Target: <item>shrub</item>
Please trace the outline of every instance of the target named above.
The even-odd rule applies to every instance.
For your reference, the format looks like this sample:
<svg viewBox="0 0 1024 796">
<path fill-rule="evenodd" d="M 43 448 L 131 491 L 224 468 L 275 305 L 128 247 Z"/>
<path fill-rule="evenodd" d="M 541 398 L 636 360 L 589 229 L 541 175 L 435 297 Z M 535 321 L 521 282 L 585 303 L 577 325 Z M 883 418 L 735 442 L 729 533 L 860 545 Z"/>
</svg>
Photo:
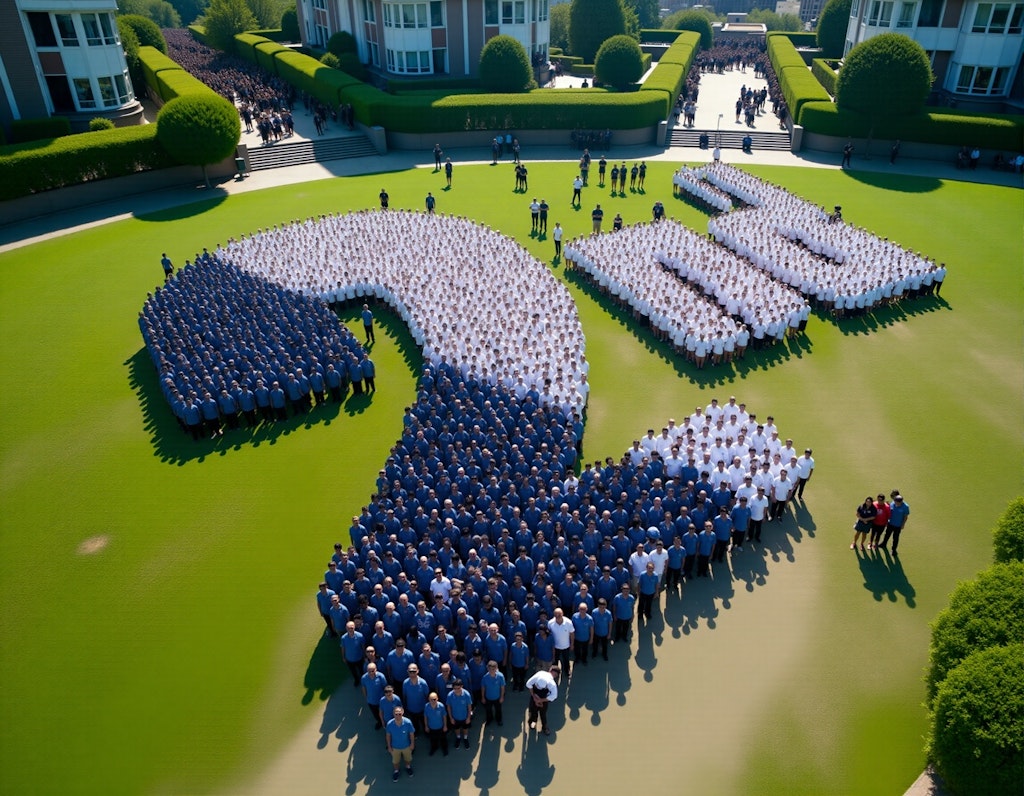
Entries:
<svg viewBox="0 0 1024 796">
<path fill-rule="evenodd" d="M 829 64 L 825 59 L 817 58 L 812 61 L 811 72 L 821 85 L 831 96 L 835 96 L 835 86 L 837 78 L 837 73 Z"/>
<path fill-rule="evenodd" d="M 801 123 L 800 115 L 805 104 L 816 101 L 830 101 L 830 96 L 818 81 L 805 66 L 787 67 L 776 73 L 787 105 L 791 116 L 795 122 Z"/>
<path fill-rule="evenodd" d="M 246 4 L 252 13 L 257 23 L 256 27 L 262 30 L 270 29 L 279 20 L 280 8 L 276 0 L 246 0 Z"/>
<path fill-rule="evenodd" d="M 970 655 L 951 671 L 939 689 L 935 702 L 929 751 L 936 768 L 952 791 L 963 796 L 984 795 L 998 796 L 1019 792 L 1024 781 L 1024 644 L 1018 644 L 981 650 Z"/>
<path fill-rule="evenodd" d="M 340 64 L 338 56 L 330 52 L 328 52 L 319 58 L 319 62 L 328 67 L 334 69 L 338 69 Z"/>
<path fill-rule="evenodd" d="M 661 91 L 664 95 L 664 108 L 661 119 L 667 118 L 672 105 L 681 90 L 693 60 L 701 35 L 690 30 L 680 33 L 674 31 L 675 41 L 662 56 L 656 67 L 645 80 L 641 88 L 641 92 Z"/>
<path fill-rule="evenodd" d="M 999 519 L 993 531 L 994 560 L 1001 563 L 1016 561 L 1024 561 L 1024 497 L 1019 497 L 1010 503 L 1003 515 Z"/>
<path fill-rule="evenodd" d="M 271 74 L 276 74 L 277 67 L 276 56 L 291 51 L 289 48 L 261 37 L 261 41 L 254 45 L 255 56 L 257 65 L 261 67 Z"/>
<path fill-rule="evenodd" d="M 479 73 L 482 86 L 489 92 L 508 93 L 520 92 L 529 89 L 533 81 L 532 68 L 524 48 L 519 41 L 508 35 L 498 35 L 489 40 L 481 52 Z"/>
<path fill-rule="evenodd" d="M 297 18 L 297 11 L 294 6 L 286 9 L 282 14 L 281 19 L 281 29 L 284 40 L 292 42 L 297 42 L 301 40 L 301 35 Z"/>
<path fill-rule="evenodd" d="M 131 174 L 140 171 L 163 168 L 174 165 L 173 159 L 157 141 L 155 125 L 142 125 L 60 137 L 41 147 L 32 143 L 23 147 L 11 146 L 0 157 L 0 170 L 4 175 L 4 180 L 0 180 L 0 200 L 6 200 L 94 180 Z"/>
<path fill-rule="evenodd" d="M 836 58 L 843 55 L 852 6 L 852 0 L 828 0 L 819 17 L 816 35 L 817 46 L 821 48 L 825 57 Z"/>
<path fill-rule="evenodd" d="M 598 50 L 594 65 L 596 77 L 603 83 L 622 88 L 636 82 L 643 76 L 643 55 L 637 42 L 627 35 L 618 35 L 606 40 Z"/>
<path fill-rule="evenodd" d="M 549 53 L 557 48 L 561 53 L 569 48 L 569 32 L 570 4 L 563 3 L 551 7 L 549 17 Z"/>
<path fill-rule="evenodd" d="M 706 49 L 710 49 L 713 42 L 713 33 L 709 16 L 702 11 L 690 10 L 684 10 L 668 15 L 661 26 L 666 29 L 694 31 L 700 34 L 700 46 Z"/>
<path fill-rule="evenodd" d="M 779 34 L 768 35 L 768 42 L 767 49 L 770 62 L 777 75 L 786 67 L 806 67 L 804 60 L 788 36 Z"/>
<path fill-rule="evenodd" d="M 234 52 L 235 35 L 258 28 L 257 21 L 244 0 L 211 0 L 205 14 L 201 19 L 205 34 L 206 42 L 209 46 L 229 52 Z"/>
<path fill-rule="evenodd" d="M 435 78 L 409 79 L 396 78 L 387 80 L 387 91 L 393 94 L 411 91 L 438 90 L 449 90 L 456 91 L 466 89 L 475 90 L 478 94 L 481 90 L 479 78 L 459 78 L 433 77 Z"/>
<path fill-rule="evenodd" d="M 926 678 L 928 701 L 932 703 L 943 681 L 951 670 L 972 652 L 989 647 L 1006 645 L 1024 639 L 1024 562 L 1013 562 L 993 565 L 974 580 L 959 583 L 950 598 L 949 606 L 941 611 L 932 623 L 929 669 Z"/>
<path fill-rule="evenodd" d="M 216 96 L 214 91 L 187 72 L 171 59 L 152 47 L 144 47 L 139 49 L 139 57 L 145 81 L 162 100 L 166 102 L 180 96 L 192 94 L 207 94 Z"/>
<path fill-rule="evenodd" d="M 235 107 L 225 99 L 211 93 L 207 95 L 195 95 L 180 97 L 167 103 L 160 112 L 157 119 L 157 138 L 169 153 L 182 164 L 201 166 L 208 186 L 209 182 L 205 166 L 222 161 L 235 150 L 240 134 L 240 119 Z"/>
<path fill-rule="evenodd" d="M 930 91 L 932 74 L 927 54 L 921 46 L 903 34 L 888 33 L 873 37 L 856 46 L 849 52 L 839 73 L 836 89 L 836 102 L 842 108 L 860 111 L 867 114 L 888 119 L 898 116 L 914 115 L 920 112 Z"/>
<path fill-rule="evenodd" d="M 357 53 L 347 52 L 338 57 L 339 62 L 338 69 L 361 81 L 365 81 L 368 76 L 368 70 L 362 63 L 359 58 Z"/>
<path fill-rule="evenodd" d="M 117 16 L 116 21 L 126 62 L 133 85 L 140 86 L 144 83 L 145 78 L 139 56 L 140 43 L 137 35 L 132 27 L 126 23 L 122 22 L 123 17 Z"/>
<path fill-rule="evenodd" d="M 57 116 L 23 119 L 16 119 L 11 122 L 11 137 L 12 143 L 19 143 L 59 138 L 59 137 L 71 135 L 70 121 L 65 117 Z"/>
<path fill-rule="evenodd" d="M 119 26 L 125 25 L 131 28 L 136 35 L 140 45 L 153 47 L 163 53 L 167 54 L 167 44 L 157 24 L 150 19 L 140 15 L 129 14 L 118 16 Z"/>
<path fill-rule="evenodd" d="M 181 18 L 175 7 L 165 0 L 118 0 L 117 4 L 119 13 L 123 15 L 138 15 L 148 18 L 156 24 L 158 28 L 174 28 L 181 27 Z"/>
<path fill-rule="evenodd" d="M 196 41 L 207 46 L 212 46 L 209 41 L 206 35 L 205 27 L 198 24 L 192 24 L 188 26 L 189 32 Z"/>
<path fill-rule="evenodd" d="M 356 40 L 348 31 L 340 31 L 333 34 L 329 39 L 326 46 L 327 51 L 340 57 L 343 53 L 358 53 L 358 48 Z"/>
<path fill-rule="evenodd" d="M 359 85 L 359 81 L 349 75 L 330 67 L 309 56 L 288 49 L 275 53 L 276 72 L 283 79 L 300 90 L 304 91 L 330 107 L 336 106 L 340 100 L 340 90 L 345 86 Z M 323 57 L 338 58 L 332 54 L 327 54 Z"/>
<path fill-rule="evenodd" d="M 585 63 L 593 64 L 597 52 L 602 43 L 609 38 L 626 32 L 623 10 L 619 0 L 572 0 L 570 8 L 569 34 L 570 48 L 572 55 L 583 58 Z"/>
<path fill-rule="evenodd" d="M 90 132 L 95 132 L 113 129 L 115 128 L 113 121 L 109 119 L 101 117 L 97 117 L 90 120 L 88 128 Z"/>
</svg>

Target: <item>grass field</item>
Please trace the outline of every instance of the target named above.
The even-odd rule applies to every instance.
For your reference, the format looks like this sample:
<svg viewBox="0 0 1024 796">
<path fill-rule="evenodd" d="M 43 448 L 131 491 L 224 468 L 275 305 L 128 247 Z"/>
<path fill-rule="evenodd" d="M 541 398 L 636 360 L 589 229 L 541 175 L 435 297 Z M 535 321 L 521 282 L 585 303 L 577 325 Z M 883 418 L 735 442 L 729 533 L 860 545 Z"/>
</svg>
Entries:
<svg viewBox="0 0 1024 796">
<path fill-rule="evenodd" d="M 340 677 L 320 634 L 313 593 L 332 546 L 370 491 L 412 396 L 419 357 L 403 327 L 385 316 L 374 352 L 380 378 L 372 401 L 314 413 L 307 424 L 201 444 L 184 439 L 163 403 L 135 321 L 146 295 L 160 280 L 160 252 L 178 262 L 233 235 L 310 214 L 373 206 L 383 185 L 397 207 L 419 208 L 428 189 L 438 195 L 438 211 L 468 215 L 517 238 L 535 255 L 550 262 L 553 244 L 528 237 L 530 197 L 545 196 L 570 236 L 587 230 L 594 201 L 631 222 L 648 219 L 656 198 L 685 223 L 703 230 L 705 215 L 671 196 L 669 163 L 649 168 L 647 194 L 616 198 L 589 187 L 581 212 L 570 209 L 572 164 L 532 164 L 530 195 L 512 194 L 512 167 L 458 167 L 451 192 L 428 170 L 332 180 L 235 196 L 97 228 L 0 255 L 0 792 L 197 793 L 270 789 L 263 777 L 287 748 L 306 743 Z M 970 576 L 990 560 L 989 529 L 1008 501 L 1022 491 L 1024 389 L 1021 191 L 870 173 L 763 167 L 750 170 L 822 205 L 842 204 L 846 219 L 946 261 L 951 271 L 941 296 L 841 324 L 812 317 L 806 343 L 748 359 L 739 367 L 692 372 L 652 337 L 556 266 L 577 301 L 587 340 L 593 389 L 585 445 L 586 458 L 619 454 L 639 431 L 731 393 L 777 421 L 798 446 L 812 445 L 818 466 L 798 528 L 789 522 L 759 563 L 723 591 L 694 593 L 665 611 L 665 634 L 620 671 L 619 699 L 592 694 L 569 709 L 586 715 L 591 695 L 600 710 L 564 730 L 550 749 L 551 786 L 516 775 L 519 747 L 489 750 L 465 788 L 496 793 L 565 793 L 570 786 L 645 787 L 651 793 L 677 793 L 673 775 L 708 793 L 900 794 L 922 769 L 923 685 L 929 622 L 958 579 Z M 913 509 L 900 567 L 857 561 L 848 546 L 854 507 L 866 494 L 900 488 Z M 290 792 L 310 792 L 324 778 L 347 779 L 349 794 L 374 789 L 386 763 L 359 761 L 344 738 L 326 748 Z M 603 747 L 643 761 L 641 771 L 592 765 Z M 416 792 L 455 792 L 422 766 Z"/>
</svg>

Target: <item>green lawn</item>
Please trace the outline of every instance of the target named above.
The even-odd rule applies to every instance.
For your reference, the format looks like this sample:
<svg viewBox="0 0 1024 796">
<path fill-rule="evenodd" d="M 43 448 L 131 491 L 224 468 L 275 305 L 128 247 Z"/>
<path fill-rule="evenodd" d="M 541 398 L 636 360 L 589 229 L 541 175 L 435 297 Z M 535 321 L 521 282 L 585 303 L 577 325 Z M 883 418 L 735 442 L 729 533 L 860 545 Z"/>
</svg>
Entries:
<svg viewBox="0 0 1024 796">
<path fill-rule="evenodd" d="M 647 194 L 614 199 L 595 187 L 585 190 L 582 211 L 570 209 L 572 164 L 530 164 L 531 193 L 514 195 L 512 165 L 457 167 L 452 191 L 430 170 L 330 180 L 237 196 L 101 227 L 0 255 L 0 607 L 0 790 L 6 793 L 197 793 L 228 789 L 252 778 L 318 714 L 340 676 L 316 643 L 322 625 L 312 598 L 332 546 L 370 491 L 413 393 L 420 359 L 403 327 L 386 317 L 374 354 L 380 376 L 373 401 L 324 411 L 254 439 L 239 433 L 215 444 L 184 440 L 162 402 L 135 320 L 146 295 L 159 281 L 162 250 L 178 264 L 201 248 L 267 225 L 319 213 L 373 206 L 383 185 L 394 207 L 420 207 L 428 189 L 438 195 L 438 211 L 465 214 L 517 238 L 533 253 L 550 262 L 552 243 L 529 238 L 529 199 L 544 196 L 570 235 L 587 231 L 594 201 L 631 222 L 649 219 L 652 202 L 662 198 L 670 215 L 703 230 L 705 215 L 670 196 L 670 164 L 654 163 L 648 171 Z M 990 561 L 989 528 L 1021 486 L 1024 403 L 1021 191 L 867 173 L 762 167 L 750 170 L 822 205 L 842 204 L 846 219 L 946 261 L 951 268 L 941 300 L 925 300 L 839 325 L 813 317 L 803 345 L 751 358 L 739 367 L 691 372 L 650 336 L 556 266 L 578 303 L 587 339 L 593 389 L 586 439 L 587 458 L 619 454 L 639 431 L 730 393 L 776 419 L 799 446 L 813 445 L 818 468 L 791 552 L 709 630 L 704 623 L 681 640 L 737 678 L 766 659 L 790 658 L 755 704 L 733 705 L 726 687 L 716 707 L 741 711 L 752 730 L 742 748 L 694 749 L 693 769 L 707 793 L 900 793 L 921 770 L 927 624 L 954 585 Z M 857 565 L 848 547 L 853 510 L 864 495 L 899 486 L 913 509 L 901 570 Z M 679 672 L 665 662 L 649 683 L 634 675 L 632 687 L 679 695 Z M 559 759 L 552 792 L 564 792 L 584 765 Z M 687 733 L 716 723 L 706 713 L 683 713 Z M 748 627 L 766 648 L 730 641 Z M 98 537 L 107 544 L 96 553 L 80 552 L 82 542 Z M 511 774 L 498 791 L 522 792 Z M 670 756 L 652 770 L 675 771 Z M 731 642 L 715 659 L 716 637 Z"/>
</svg>

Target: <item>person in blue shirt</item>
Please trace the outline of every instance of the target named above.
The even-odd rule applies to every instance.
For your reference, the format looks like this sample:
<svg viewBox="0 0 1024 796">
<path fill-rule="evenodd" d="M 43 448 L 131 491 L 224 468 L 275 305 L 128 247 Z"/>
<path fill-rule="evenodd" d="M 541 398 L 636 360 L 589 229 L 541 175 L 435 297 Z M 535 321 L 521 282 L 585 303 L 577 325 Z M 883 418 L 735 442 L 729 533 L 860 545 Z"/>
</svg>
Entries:
<svg viewBox="0 0 1024 796">
<path fill-rule="evenodd" d="M 365 651 L 364 635 L 356 631 L 354 621 L 348 621 L 345 627 L 345 633 L 341 634 L 340 641 L 344 660 L 353 678 L 353 687 L 359 688 L 362 675 L 363 662 Z"/>
<path fill-rule="evenodd" d="M 530 658 L 530 648 L 526 645 L 523 631 L 516 631 L 513 643 L 509 649 L 509 663 L 512 674 L 513 691 L 524 691 L 527 669 Z"/>
<path fill-rule="evenodd" d="M 612 644 L 616 641 L 628 642 L 629 635 L 633 621 L 636 598 L 631 594 L 629 583 L 622 583 L 619 594 L 614 597 L 612 605 L 612 612 L 614 616 L 614 637 Z"/>
<path fill-rule="evenodd" d="M 350 618 L 350 613 L 346 606 L 342 603 L 339 596 L 335 595 L 332 599 L 330 611 L 330 620 L 336 636 L 344 632 L 346 625 Z"/>
<path fill-rule="evenodd" d="M 723 562 L 732 534 L 733 527 L 728 508 L 723 505 L 719 510 L 719 514 L 712 522 L 714 533 L 716 540 L 712 560 L 719 563 Z"/>
<path fill-rule="evenodd" d="M 588 662 L 588 651 L 593 640 L 594 626 L 594 621 L 585 602 L 581 602 L 578 606 L 578 611 L 571 618 L 574 630 L 574 654 L 576 663 L 586 666 Z"/>
<path fill-rule="evenodd" d="M 361 315 L 366 339 L 364 344 L 368 346 L 371 342 L 375 342 L 374 325 L 373 327 L 374 316 L 368 305 L 364 303 L 362 308 Z"/>
<path fill-rule="evenodd" d="M 751 517 L 751 512 L 747 505 L 748 500 L 746 496 L 741 496 L 732 510 L 730 517 L 733 529 L 732 538 L 732 549 L 734 552 L 743 550 L 742 544 L 748 531 Z"/>
<path fill-rule="evenodd" d="M 650 620 L 652 616 L 652 610 L 654 601 L 660 591 L 661 584 L 660 577 L 655 571 L 654 562 L 647 561 L 645 572 L 640 575 L 638 579 L 638 587 L 640 594 L 640 607 L 639 612 L 642 617 Z"/>
<path fill-rule="evenodd" d="M 535 637 L 533 641 L 533 653 L 537 664 L 540 669 L 546 669 L 553 663 L 555 654 L 554 639 L 551 635 L 547 624 L 548 620 L 546 614 L 542 613 L 540 619 Z"/>
<path fill-rule="evenodd" d="M 678 536 L 673 536 L 673 543 L 667 550 L 667 562 L 665 583 L 666 589 L 677 589 L 681 587 L 683 566 L 686 555 L 686 550 L 682 543 L 682 539 Z"/>
<path fill-rule="evenodd" d="M 412 722 L 417 731 L 421 731 L 423 727 L 423 716 L 430 690 L 427 681 L 419 677 L 418 665 L 412 664 L 408 670 L 408 676 L 402 684 L 402 697 L 407 716 Z"/>
<path fill-rule="evenodd" d="M 705 521 L 702 533 L 698 535 L 697 548 L 697 577 L 709 577 L 709 564 L 711 556 L 716 544 L 716 538 L 711 521 Z"/>
<path fill-rule="evenodd" d="M 469 749 L 469 736 L 468 729 L 472 721 L 473 703 L 472 697 L 465 687 L 462 678 L 455 680 L 452 692 L 449 696 L 446 705 L 450 722 L 455 734 L 455 746 L 457 750 L 461 739 L 466 749 Z"/>
<path fill-rule="evenodd" d="M 483 677 L 487 670 L 487 664 L 484 659 L 482 649 L 475 649 L 467 662 L 467 667 L 470 673 L 470 688 L 475 700 L 479 700 L 480 696 L 480 691 Z"/>
<path fill-rule="evenodd" d="M 401 687 L 408 673 L 409 666 L 415 663 L 415 655 L 407 649 L 405 640 L 400 637 L 395 640 L 395 647 L 387 656 L 385 660 L 385 673 L 389 681 L 395 688 L 397 694 L 401 697 Z"/>
<path fill-rule="evenodd" d="M 319 584 L 319 588 L 316 598 L 318 610 L 325 622 L 326 626 L 326 634 L 335 638 L 338 634 L 332 622 L 331 609 L 333 601 L 337 594 L 333 589 L 329 588 L 328 582 L 324 581 Z"/>
<path fill-rule="evenodd" d="M 431 756 L 440 748 L 444 757 L 448 755 L 448 741 L 447 737 L 448 725 L 447 707 L 441 702 L 437 693 L 431 692 L 428 697 L 428 701 L 424 713 L 424 719 L 426 730 L 430 740 L 430 748 L 429 755 Z"/>
<path fill-rule="evenodd" d="M 504 675 L 500 672 L 498 662 L 494 660 L 488 660 L 486 673 L 482 677 L 480 689 L 481 702 L 485 708 L 487 725 L 491 724 L 492 720 L 496 720 L 499 726 L 503 726 L 503 719 L 502 708 L 504 700 L 506 683 Z"/>
<path fill-rule="evenodd" d="M 375 365 L 371 359 L 364 355 L 359 365 L 364 383 L 367 392 L 375 392 Z"/>
<path fill-rule="evenodd" d="M 897 557 L 901 532 L 906 526 L 910 512 L 910 507 L 904 500 L 903 496 L 894 490 L 893 498 L 890 504 L 890 514 L 885 533 L 880 547 L 886 550 L 889 539 L 893 539 L 892 555 Z"/>
<path fill-rule="evenodd" d="M 605 598 L 599 598 L 597 609 L 591 614 L 593 621 L 593 654 L 595 658 L 600 650 L 603 660 L 608 661 L 608 648 L 612 630 L 613 614 L 607 607 L 608 603 Z"/>
<path fill-rule="evenodd" d="M 379 713 L 382 724 L 386 726 L 394 717 L 394 709 L 403 707 L 401 700 L 394 692 L 394 688 L 389 685 L 384 688 L 384 694 L 378 704 Z"/>
<path fill-rule="evenodd" d="M 393 719 L 386 724 L 386 740 L 387 750 L 391 755 L 393 766 L 393 780 L 397 782 L 399 778 L 400 762 L 405 761 L 407 776 L 412 777 L 414 773 L 412 766 L 412 755 L 414 751 L 416 730 L 412 721 L 405 717 L 403 707 L 395 707 Z"/>
<path fill-rule="evenodd" d="M 367 671 L 361 678 L 362 689 L 370 711 L 376 720 L 375 729 L 381 729 L 382 725 L 379 705 L 384 693 L 387 683 L 385 676 L 378 671 L 376 664 L 370 663 L 367 667 Z"/>
</svg>

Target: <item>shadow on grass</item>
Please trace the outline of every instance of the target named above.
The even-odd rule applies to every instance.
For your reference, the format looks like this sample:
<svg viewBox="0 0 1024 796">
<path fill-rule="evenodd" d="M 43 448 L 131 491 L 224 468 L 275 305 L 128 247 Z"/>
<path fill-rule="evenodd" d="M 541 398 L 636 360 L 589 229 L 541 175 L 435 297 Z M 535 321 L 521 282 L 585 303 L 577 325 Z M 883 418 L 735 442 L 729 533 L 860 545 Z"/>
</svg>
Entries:
<svg viewBox="0 0 1024 796">
<path fill-rule="evenodd" d="M 854 551 L 864 580 L 864 588 L 870 591 L 878 602 L 888 601 L 892 603 L 899 603 L 901 596 L 908 608 L 916 608 L 916 591 L 909 581 L 900 558 L 890 554 L 888 549 L 862 551 L 858 549 Z"/>
<path fill-rule="evenodd" d="M 563 267 L 563 278 L 584 293 L 623 328 L 633 334 L 649 351 L 658 355 L 673 367 L 677 375 L 701 386 L 717 386 L 735 382 L 747 374 L 761 370 L 767 370 L 793 358 L 798 359 L 811 352 L 813 342 L 803 333 L 792 339 L 758 350 L 749 347 L 742 359 L 698 369 L 675 351 L 671 345 L 655 337 L 648 323 L 634 317 L 632 311 L 601 291 L 597 285 L 585 275 L 571 268 Z"/>
<path fill-rule="evenodd" d="M 195 217 L 214 209 L 224 202 L 229 196 L 228 192 L 219 187 L 213 187 L 202 200 L 146 213 L 136 214 L 135 218 L 142 221 L 156 223 L 174 221 Z"/>
<path fill-rule="evenodd" d="M 829 313 L 816 309 L 815 314 L 824 321 L 835 323 L 838 329 L 845 335 L 853 335 L 870 334 L 882 328 L 886 328 L 923 314 L 944 311 L 952 311 L 951 305 L 942 297 L 933 295 L 911 299 L 906 299 L 897 304 L 879 307 L 872 312 L 861 315 L 836 319 Z"/>
<path fill-rule="evenodd" d="M 884 190 L 906 193 L 927 193 L 937 190 L 942 187 L 942 181 L 934 177 L 893 174 L 876 171 L 850 169 L 843 172 L 849 177 L 864 184 Z"/>
<path fill-rule="evenodd" d="M 348 669 L 344 664 L 338 638 L 322 635 L 311 656 L 308 664 L 303 683 L 305 690 L 302 699 L 302 704 L 307 705 L 318 699 L 326 702 L 348 678 Z M 351 691 L 356 690 L 349 685 Z"/>
</svg>

